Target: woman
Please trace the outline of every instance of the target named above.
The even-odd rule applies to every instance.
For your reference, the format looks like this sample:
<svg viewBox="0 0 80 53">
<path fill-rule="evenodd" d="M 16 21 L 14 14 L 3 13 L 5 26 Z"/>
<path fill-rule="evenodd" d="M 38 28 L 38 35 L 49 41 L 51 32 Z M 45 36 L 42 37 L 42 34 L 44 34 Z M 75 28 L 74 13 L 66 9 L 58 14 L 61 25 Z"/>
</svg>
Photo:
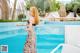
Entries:
<svg viewBox="0 0 80 53">
<path fill-rule="evenodd" d="M 33 6 L 33 7 L 30 8 L 30 13 L 31 17 L 29 21 L 28 22 L 28 29 L 27 27 L 28 31 L 27 29 L 28 33 L 28 37 L 27 40 L 25 44 L 24 51 L 24 53 L 36 53 L 36 45 L 35 47 L 36 43 L 36 37 L 33 26 L 37 25 L 39 22 L 39 16 L 37 8 Z"/>
</svg>

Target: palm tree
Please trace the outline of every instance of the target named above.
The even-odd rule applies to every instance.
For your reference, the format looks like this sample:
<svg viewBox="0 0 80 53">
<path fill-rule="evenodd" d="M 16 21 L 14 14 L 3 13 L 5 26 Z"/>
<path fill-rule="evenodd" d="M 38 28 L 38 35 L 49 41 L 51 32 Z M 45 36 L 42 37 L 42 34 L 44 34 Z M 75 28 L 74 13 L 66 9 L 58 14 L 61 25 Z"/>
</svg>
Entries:
<svg viewBox="0 0 80 53">
<path fill-rule="evenodd" d="M 12 20 L 14 20 L 16 10 L 17 0 L 14 0 L 14 3 L 12 15 Z"/>
<path fill-rule="evenodd" d="M 62 3 L 60 6 L 59 13 L 60 17 L 65 17 L 66 15 L 66 9 L 64 5 Z"/>
<path fill-rule="evenodd" d="M 8 20 L 9 18 L 9 9 L 8 5 L 7 0 L 0 0 L 0 4 L 1 2 L 0 6 L 2 13 L 1 14 L 3 15 L 1 16 L 3 20 Z"/>
<path fill-rule="evenodd" d="M 55 11 L 59 9 L 59 2 L 58 2 L 55 0 L 48 0 L 50 6 L 50 10 L 53 11 Z"/>
<path fill-rule="evenodd" d="M 77 15 L 75 14 L 80 13 L 80 0 L 74 0 L 72 1 L 68 4 L 66 4 L 66 8 L 67 12 L 74 12 L 74 16 L 76 19 Z"/>
</svg>

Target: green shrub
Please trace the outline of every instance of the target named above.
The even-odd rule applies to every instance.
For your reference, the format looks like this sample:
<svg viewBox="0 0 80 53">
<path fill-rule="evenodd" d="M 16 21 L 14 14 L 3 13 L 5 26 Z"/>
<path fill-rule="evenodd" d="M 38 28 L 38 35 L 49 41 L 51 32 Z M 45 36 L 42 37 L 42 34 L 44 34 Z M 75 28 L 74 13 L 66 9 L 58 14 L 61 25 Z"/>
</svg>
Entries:
<svg viewBox="0 0 80 53">
<path fill-rule="evenodd" d="M 0 20 L 0 22 L 20 22 L 17 20 Z"/>
<path fill-rule="evenodd" d="M 18 20 L 21 21 L 22 21 L 23 18 L 26 18 L 26 15 L 22 14 L 19 14 L 18 16 Z"/>
</svg>

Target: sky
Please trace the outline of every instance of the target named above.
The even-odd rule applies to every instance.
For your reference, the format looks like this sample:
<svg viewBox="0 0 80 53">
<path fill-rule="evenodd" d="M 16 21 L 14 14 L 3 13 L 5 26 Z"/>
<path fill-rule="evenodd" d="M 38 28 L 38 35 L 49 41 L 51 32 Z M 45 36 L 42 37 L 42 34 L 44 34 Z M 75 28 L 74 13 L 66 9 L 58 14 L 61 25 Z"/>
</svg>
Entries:
<svg viewBox="0 0 80 53">
<path fill-rule="evenodd" d="M 62 3 L 68 3 L 72 0 L 56 0 L 59 1 Z"/>
<path fill-rule="evenodd" d="M 60 1 L 72 1 L 70 0 L 57 0 Z"/>
<path fill-rule="evenodd" d="M 72 0 L 59 0 L 57 1 L 66 2 L 70 2 Z M 24 2 L 24 0 L 20 0 L 18 1 Z M 15 0 L 10 0 L 13 1 Z"/>
<path fill-rule="evenodd" d="M 72 0 L 58 0 L 56 1 L 60 1 L 60 2 L 65 4 L 70 2 Z M 10 0 L 10 1 L 11 4 L 9 5 L 13 6 L 14 2 L 14 0 Z M 18 0 L 21 4 L 24 3 L 24 0 Z"/>
</svg>

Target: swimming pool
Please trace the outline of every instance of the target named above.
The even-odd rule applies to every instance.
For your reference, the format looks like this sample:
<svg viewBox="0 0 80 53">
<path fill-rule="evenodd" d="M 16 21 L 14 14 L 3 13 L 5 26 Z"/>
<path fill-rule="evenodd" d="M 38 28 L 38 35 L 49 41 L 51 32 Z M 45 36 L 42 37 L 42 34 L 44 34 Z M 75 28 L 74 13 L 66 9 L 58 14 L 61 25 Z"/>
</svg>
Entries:
<svg viewBox="0 0 80 53">
<path fill-rule="evenodd" d="M 37 46 L 36 45 L 37 53 L 51 53 L 49 52 L 59 44 L 62 43 L 64 43 L 64 25 L 79 25 L 80 23 L 80 22 L 46 22 L 45 24 L 39 25 L 35 27 L 35 29 L 37 40 L 36 44 Z M 8 45 L 8 53 L 23 53 L 24 45 L 26 41 L 27 35 L 27 33 L 25 29 L 27 27 L 23 26 L 16 26 L 16 24 L 26 24 L 23 22 L 24 23 L 20 22 L 15 23 L 17 22 L 13 23 L 12 22 L 10 23 L 0 23 L 0 45 Z M 59 53 L 60 53 L 61 48 L 56 52 Z"/>
</svg>

